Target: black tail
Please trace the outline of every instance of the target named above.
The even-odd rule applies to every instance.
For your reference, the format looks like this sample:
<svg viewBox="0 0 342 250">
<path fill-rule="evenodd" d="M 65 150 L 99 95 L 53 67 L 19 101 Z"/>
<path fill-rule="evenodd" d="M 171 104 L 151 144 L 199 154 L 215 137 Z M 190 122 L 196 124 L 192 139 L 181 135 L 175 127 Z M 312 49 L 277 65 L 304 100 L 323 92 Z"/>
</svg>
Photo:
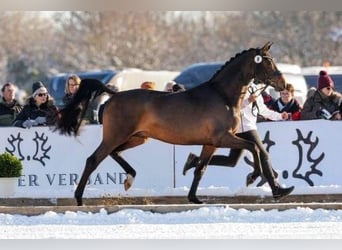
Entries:
<svg viewBox="0 0 342 250">
<path fill-rule="evenodd" d="M 61 134 L 74 135 L 74 136 L 78 135 L 79 129 L 83 118 L 88 107 L 90 101 L 93 100 L 100 95 L 105 92 L 110 94 L 114 94 L 115 92 L 109 88 L 105 86 L 102 82 L 96 79 L 83 79 L 77 92 L 74 96 L 71 102 L 62 109 L 59 112 L 58 118 L 56 124 L 56 130 L 59 130 Z"/>
</svg>

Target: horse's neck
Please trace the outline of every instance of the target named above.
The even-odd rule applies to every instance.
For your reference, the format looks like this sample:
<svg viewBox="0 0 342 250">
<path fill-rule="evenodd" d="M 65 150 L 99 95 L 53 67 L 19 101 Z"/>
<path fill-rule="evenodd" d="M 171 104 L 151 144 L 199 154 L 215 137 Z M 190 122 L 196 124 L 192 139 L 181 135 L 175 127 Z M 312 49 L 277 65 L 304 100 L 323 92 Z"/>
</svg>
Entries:
<svg viewBox="0 0 342 250">
<path fill-rule="evenodd" d="M 248 85 L 251 79 L 252 78 L 247 78 L 247 80 L 243 80 L 238 74 L 235 78 L 230 78 L 230 80 L 225 80 L 217 81 L 213 82 L 213 85 L 217 92 L 225 99 L 225 103 L 230 106 L 241 106 L 242 101 L 244 98 L 247 91 Z"/>
<path fill-rule="evenodd" d="M 251 57 L 247 54 L 246 54 L 240 58 L 234 58 L 238 61 L 233 61 L 224 66 L 211 80 L 213 86 L 225 100 L 226 104 L 231 106 L 235 106 L 240 105 L 241 101 L 240 99 L 244 97 L 244 93 L 246 93 L 247 87 L 250 82 L 254 76 L 254 61 L 248 59 Z"/>
</svg>

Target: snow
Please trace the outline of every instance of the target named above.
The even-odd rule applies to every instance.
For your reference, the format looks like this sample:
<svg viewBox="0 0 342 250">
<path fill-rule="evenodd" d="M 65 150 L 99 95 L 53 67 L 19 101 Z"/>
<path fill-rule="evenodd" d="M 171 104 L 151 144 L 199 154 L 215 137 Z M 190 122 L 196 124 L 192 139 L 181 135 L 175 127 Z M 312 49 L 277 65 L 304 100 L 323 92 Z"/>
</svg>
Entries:
<svg viewBox="0 0 342 250">
<path fill-rule="evenodd" d="M 51 211 L 37 216 L 29 216 L 5 214 L 0 214 L 0 239 L 7 239 L 313 239 L 342 239 L 342 210 L 313 209 L 300 207 L 283 211 L 274 210 L 264 211 L 266 210 L 250 211 L 243 209 L 233 209 L 228 206 L 210 206 L 188 211 L 168 213 L 156 213 L 134 209 L 124 209 L 114 213 L 108 213 L 104 208 L 97 213 L 75 212 L 56 213 Z"/>
</svg>

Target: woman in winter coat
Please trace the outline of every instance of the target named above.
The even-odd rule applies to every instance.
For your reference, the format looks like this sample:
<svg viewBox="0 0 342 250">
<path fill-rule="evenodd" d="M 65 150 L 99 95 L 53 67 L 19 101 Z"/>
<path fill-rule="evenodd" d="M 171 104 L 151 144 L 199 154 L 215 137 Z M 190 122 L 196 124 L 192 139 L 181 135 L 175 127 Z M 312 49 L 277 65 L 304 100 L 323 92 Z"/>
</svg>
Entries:
<svg viewBox="0 0 342 250">
<path fill-rule="evenodd" d="M 31 97 L 27 100 L 27 104 L 24 105 L 23 109 L 17 116 L 13 124 L 14 126 L 26 128 L 30 128 L 33 126 L 42 126 L 53 125 L 55 122 L 58 114 L 58 110 L 54 103 L 52 98 L 49 94 L 43 83 L 39 81 L 34 83 L 32 87 L 32 93 Z"/>
<path fill-rule="evenodd" d="M 339 110 L 340 106 L 342 102 L 342 95 L 334 90 L 334 83 L 330 76 L 328 75 L 326 71 L 320 71 L 318 79 L 317 89 L 312 88 L 308 91 L 307 98 L 304 104 L 301 116 L 302 120 L 320 119 L 337 120 L 341 120 L 341 114 Z"/>
</svg>

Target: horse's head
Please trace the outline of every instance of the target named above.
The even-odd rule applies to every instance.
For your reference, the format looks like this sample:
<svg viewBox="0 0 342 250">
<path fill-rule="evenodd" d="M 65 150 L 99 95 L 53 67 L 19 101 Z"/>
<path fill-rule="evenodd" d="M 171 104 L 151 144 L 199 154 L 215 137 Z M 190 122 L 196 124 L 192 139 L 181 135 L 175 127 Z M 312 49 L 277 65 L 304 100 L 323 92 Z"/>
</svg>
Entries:
<svg viewBox="0 0 342 250">
<path fill-rule="evenodd" d="M 255 49 L 254 63 L 255 67 L 255 75 L 254 79 L 255 83 L 264 83 L 272 86 L 278 91 L 285 89 L 286 83 L 286 82 L 282 74 L 278 69 L 269 51 L 272 44 L 271 42 L 267 42 L 262 48 Z"/>
</svg>

